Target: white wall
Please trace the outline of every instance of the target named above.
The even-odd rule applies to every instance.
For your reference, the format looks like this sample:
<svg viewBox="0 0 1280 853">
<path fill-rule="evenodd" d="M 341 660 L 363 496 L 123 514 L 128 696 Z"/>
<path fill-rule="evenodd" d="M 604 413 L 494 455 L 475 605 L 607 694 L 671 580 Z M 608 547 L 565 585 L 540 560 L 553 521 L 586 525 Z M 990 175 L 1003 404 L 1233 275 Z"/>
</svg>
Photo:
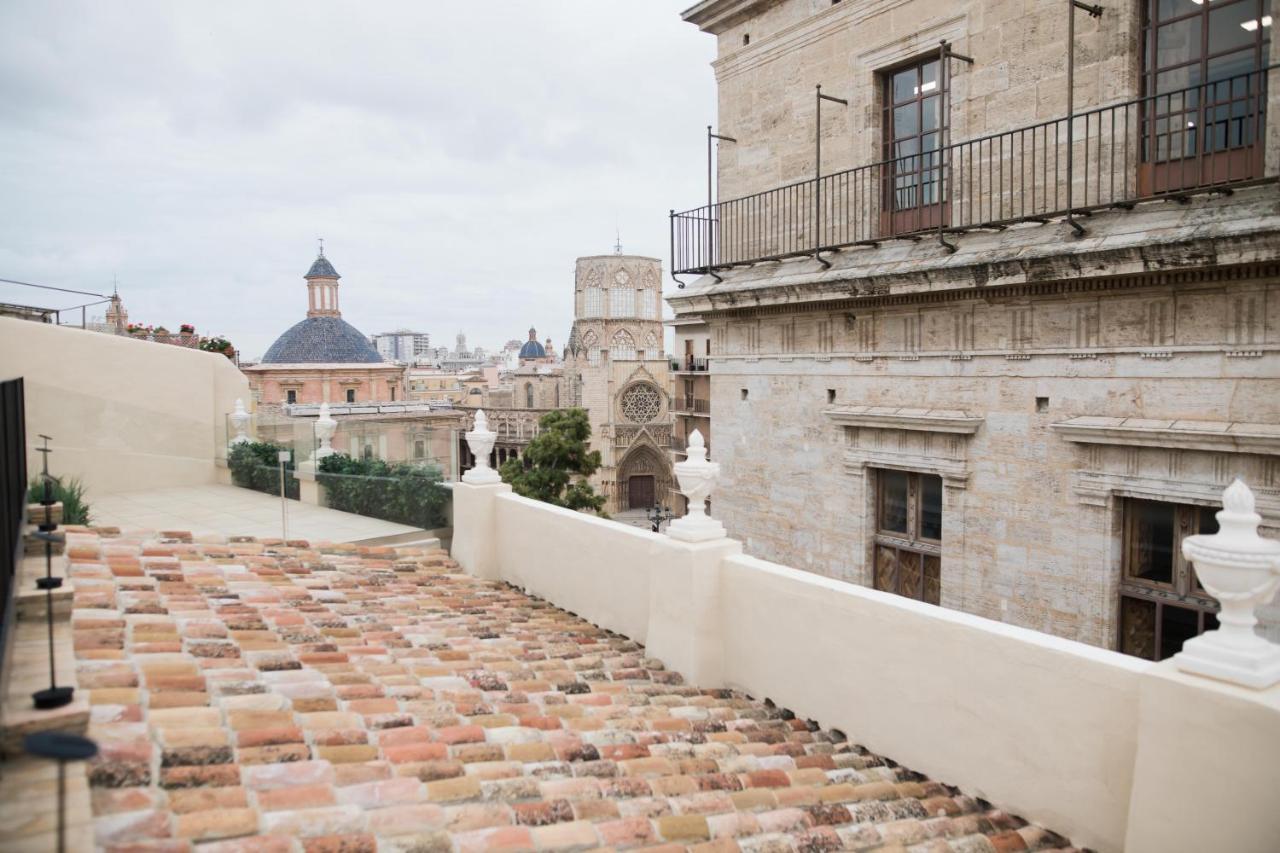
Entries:
<svg viewBox="0 0 1280 853">
<path fill-rule="evenodd" d="M 843 731 L 856 742 L 940 781 L 949 782 L 1069 836 L 1074 843 L 1106 850 L 1122 850 L 1137 741 L 1139 675 L 1152 665 L 1146 661 L 738 555 L 724 561 L 720 608 L 727 684 Z"/>
<path fill-rule="evenodd" d="M 564 609 L 574 612 L 593 623 L 643 643 L 648 635 L 651 568 L 662 560 L 672 541 L 667 536 L 506 493 L 497 494 L 494 512 L 497 560 L 502 580 L 518 585 Z"/>
<path fill-rule="evenodd" d="M 51 472 L 82 478 L 91 495 L 97 493 L 215 482 L 215 436 L 237 397 L 249 400 L 247 379 L 224 355 L 10 318 L 0 318 L 0 378 L 25 377 L 28 468 L 39 471 L 38 433 L 52 436 Z"/>
</svg>

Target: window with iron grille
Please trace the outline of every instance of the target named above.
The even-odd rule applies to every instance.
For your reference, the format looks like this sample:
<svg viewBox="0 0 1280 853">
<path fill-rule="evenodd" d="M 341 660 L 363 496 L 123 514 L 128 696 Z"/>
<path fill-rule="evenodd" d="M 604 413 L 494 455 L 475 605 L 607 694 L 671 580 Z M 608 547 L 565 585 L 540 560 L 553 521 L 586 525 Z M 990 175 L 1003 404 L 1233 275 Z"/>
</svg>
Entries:
<svg viewBox="0 0 1280 853">
<path fill-rule="evenodd" d="M 1191 535 L 1215 533 L 1218 528 L 1214 508 L 1137 499 L 1125 499 L 1123 503 L 1123 542 L 1120 593 L 1120 626 L 1119 649 L 1124 653 L 1158 661 L 1176 654 L 1186 640 L 1217 627 L 1218 606 L 1199 583 L 1192 565 L 1182 555 L 1182 540 Z"/>
<path fill-rule="evenodd" d="M 873 582 L 875 588 L 934 604 L 940 604 L 941 582 L 940 568 L 942 521 L 942 480 L 938 475 L 882 469 L 875 472 L 876 493 Z"/>
<path fill-rule="evenodd" d="M 598 287 L 587 287 L 584 292 L 584 317 L 599 317 L 603 316 L 604 295 L 603 289 Z"/>
</svg>

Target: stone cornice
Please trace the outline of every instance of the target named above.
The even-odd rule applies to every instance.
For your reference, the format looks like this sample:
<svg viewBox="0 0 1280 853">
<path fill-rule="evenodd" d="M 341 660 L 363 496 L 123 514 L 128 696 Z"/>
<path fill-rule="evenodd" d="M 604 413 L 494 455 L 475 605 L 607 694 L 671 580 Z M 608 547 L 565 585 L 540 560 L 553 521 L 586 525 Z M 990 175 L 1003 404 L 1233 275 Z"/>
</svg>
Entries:
<svg viewBox="0 0 1280 853">
<path fill-rule="evenodd" d="M 782 0 L 703 0 L 681 13 L 682 20 L 698 27 L 705 32 L 717 34 L 769 6 Z"/>
<path fill-rule="evenodd" d="M 931 410 L 927 409 L 855 406 L 843 406 L 824 410 L 823 414 L 841 426 L 907 430 L 970 435 L 974 434 L 985 419 L 957 410 Z"/>
<path fill-rule="evenodd" d="M 1085 416 L 1050 425 L 1052 429 L 1069 441 L 1079 443 L 1154 447 L 1166 449 L 1190 449 L 1220 452 L 1280 455 L 1280 425 L 1214 421 L 1164 420 Z"/>
<path fill-rule="evenodd" d="M 825 253 L 829 270 L 810 257 L 723 270 L 718 281 L 708 275 L 666 298 L 677 317 L 696 312 L 706 319 L 730 312 L 781 306 L 788 312 L 804 310 L 807 303 L 864 303 L 882 304 L 954 300 L 957 293 L 984 298 L 1019 287 L 1028 295 L 1039 295 L 1037 289 L 1048 283 L 1058 290 L 1066 287 L 1146 286 L 1195 281 L 1223 281 L 1266 274 L 1274 276 L 1280 257 L 1280 211 L 1273 186 L 1239 191 L 1232 197 L 1176 208 L 1163 203 L 1141 206 L 1136 210 L 1094 216 L 1087 236 L 1069 241 L 1057 225 L 1023 226 L 999 233 L 973 232 L 955 238 L 960 250 L 952 255 L 925 239 L 917 242 L 889 240 L 877 247 L 860 247 Z"/>
</svg>

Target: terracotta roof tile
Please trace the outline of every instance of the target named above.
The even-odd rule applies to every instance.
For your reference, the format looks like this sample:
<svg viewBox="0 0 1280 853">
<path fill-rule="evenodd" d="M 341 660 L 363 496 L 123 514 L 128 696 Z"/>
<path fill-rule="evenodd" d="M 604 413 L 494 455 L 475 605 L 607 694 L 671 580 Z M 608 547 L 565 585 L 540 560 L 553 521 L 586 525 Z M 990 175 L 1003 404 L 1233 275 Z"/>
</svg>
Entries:
<svg viewBox="0 0 1280 853">
<path fill-rule="evenodd" d="M 78 680 L 94 702 L 90 732 L 102 750 L 88 768 L 99 843 L 215 851 L 330 850 L 542 850 L 591 848 L 719 851 L 909 850 L 913 853 L 1068 849 L 1066 840 L 890 762 L 785 711 L 726 690 L 699 690 L 645 655 L 642 647 L 509 587 L 468 578 L 441 552 L 269 541 L 201 542 L 188 535 L 146 539 L 69 535 Z"/>
</svg>

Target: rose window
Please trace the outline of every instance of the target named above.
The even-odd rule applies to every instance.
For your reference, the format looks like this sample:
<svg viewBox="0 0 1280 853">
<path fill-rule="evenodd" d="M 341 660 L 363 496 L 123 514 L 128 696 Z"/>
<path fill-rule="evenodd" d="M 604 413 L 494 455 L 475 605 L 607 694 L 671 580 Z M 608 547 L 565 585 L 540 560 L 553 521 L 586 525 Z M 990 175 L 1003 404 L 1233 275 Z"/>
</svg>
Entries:
<svg viewBox="0 0 1280 853">
<path fill-rule="evenodd" d="M 621 406 L 622 414 L 630 421 L 636 423 L 646 423 L 655 419 L 661 411 L 661 398 L 657 389 L 649 385 L 637 385 L 626 391 L 621 398 Z"/>
</svg>

